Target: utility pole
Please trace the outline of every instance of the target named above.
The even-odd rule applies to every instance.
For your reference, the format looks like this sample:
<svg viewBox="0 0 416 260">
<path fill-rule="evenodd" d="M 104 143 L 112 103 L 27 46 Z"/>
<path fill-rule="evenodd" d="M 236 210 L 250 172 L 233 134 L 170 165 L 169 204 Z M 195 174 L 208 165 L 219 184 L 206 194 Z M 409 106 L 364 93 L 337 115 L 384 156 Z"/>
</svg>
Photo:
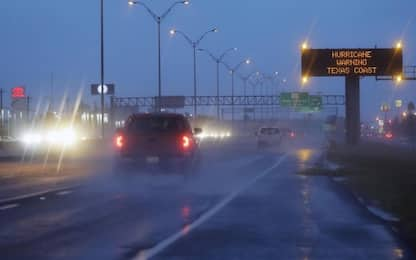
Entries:
<svg viewBox="0 0 416 260">
<path fill-rule="evenodd" d="M 0 135 L 2 138 L 3 134 L 3 125 L 4 119 L 3 102 L 3 90 L 4 89 L 0 88 L 0 113 L 1 117 L 0 124 Z"/>
<path fill-rule="evenodd" d="M 234 120 L 234 74 L 235 70 L 231 70 L 232 83 L 231 94 L 231 100 L 232 98 L 231 102 L 232 116 L 232 123 Z"/>
<path fill-rule="evenodd" d="M 193 91 L 194 99 L 194 110 L 193 108 L 194 115 L 193 115 L 195 119 L 197 116 L 197 81 L 196 63 L 196 47 L 197 47 L 196 43 L 193 43 L 193 63 L 194 69 L 193 67 L 194 75 L 194 87 Z"/>
<path fill-rule="evenodd" d="M 30 119 L 30 99 L 32 99 L 28 96 L 27 95 L 26 102 L 27 100 L 26 105 L 26 113 L 27 123 L 29 123 Z"/>
<path fill-rule="evenodd" d="M 220 69 L 220 61 L 219 61 L 217 62 L 216 63 L 216 94 L 216 98 L 217 116 L 217 120 L 220 120 L 220 106 L 219 102 L 220 88 L 219 69 Z"/>
<path fill-rule="evenodd" d="M 3 94 L 4 92 L 2 88 L 0 88 L 0 110 L 3 110 Z"/>
<path fill-rule="evenodd" d="M 101 33 L 100 37 L 101 43 L 100 55 L 101 57 L 101 65 L 100 78 L 101 85 L 100 83 L 101 91 L 100 95 L 101 99 L 101 136 L 103 140 L 104 138 L 104 104 L 104 94 L 105 96 L 104 89 L 104 0 L 101 0 L 101 4 L 100 9 L 101 13 L 100 17 Z"/>
<path fill-rule="evenodd" d="M 161 108 L 162 96 L 162 88 L 161 69 L 161 18 L 159 17 L 157 18 L 158 32 L 158 98 L 159 102 L 158 103 L 157 112 L 161 112 L 162 106 Z"/>
<path fill-rule="evenodd" d="M 54 95 L 54 74 L 52 71 L 51 76 L 51 82 L 50 97 L 50 101 L 49 108 L 50 112 L 53 112 L 53 108 L 54 102 L 53 103 Z"/>
</svg>

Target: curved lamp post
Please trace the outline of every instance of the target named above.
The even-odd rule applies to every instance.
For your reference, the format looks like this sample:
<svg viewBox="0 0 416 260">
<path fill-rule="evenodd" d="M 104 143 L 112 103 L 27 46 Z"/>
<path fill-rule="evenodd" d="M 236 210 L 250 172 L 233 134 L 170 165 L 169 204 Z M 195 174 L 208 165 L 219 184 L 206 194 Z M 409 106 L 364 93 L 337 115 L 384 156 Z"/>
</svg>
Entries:
<svg viewBox="0 0 416 260">
<path fill-rule="evenodd" d="M 161 69 L 161 31 L 160 26 L 161 28 L 161 23 L 168 15 L 173 9 L 176 6 L 180 4 L 187 5 L 191 2 L 187 1 L 177 1 L 172 4 L 163 14 L 159 15 L 158 15 L 149 8 L 146 4 L 141 1 L 135 1 L 129 0 L 128 3 L 131 6 L 136 5 L 140 5 L 144 7 L 154 20 L 157 24 L 158 30 L 158 95 L 159 99 L 158 106 L 158 110 L 159 112 L 161 108 L 160 106 L 161 104 L 160 99 L 161 101 L 162 91 Z"/>
<path fill-rule="evenodd" d="M 205 49 L 198 49 L 198 51 L 206 52 L 212 59 L 216 64 L 216 78 L 217 84 L 216 89 L 216 93 L 217 113 L 217 118 L 219 121 L 220 117 L 220 107 L 219 103 L 220 89 L 219 70 L 220 64 L 228 53 L 232 51 L 237 51 L 237 48 L 230 48 L 226 50 L 219 56 L 218 57 L 212 54 L 209 50 Z"/>
<path fill-rule="evenodd" d="M 273 72 L 272 74 L 268 74 L 262 73 L 263 78 L 264 80 L 268 80 L 271 84 L 273 88 L 273 84 L 280 85 L 278 84 L 282 82 L 279 77 L 279 73 L 277 72 Z M 272 93 L 271 93 L 273 96 L 273 89 L 272 87 Z M 267 96 L 267 92 L 265 89 L 265 93 Z"/>
<path fill-rule="evenodd" d="M 243 64 L 247 64 L 247 65 L 251 63 L 251 61 L 250 59 L 246 59 L 242 61 L 235 66 L 233 67 L 229 66 L 227 63 L 223 62 L 222 63 L 226 66 L 230 73 L 232 78 L 232 83 L 231 96 L 232 100 L 231 104 L 232 108 L 232 121 L 234 121 L 234 75 Z"/>
<path fill-rule="evenodd" d="M 259 73 L 256 71 L 253 72 L 245 76 L 241 75 L 239 75 L 240 79 L 243 81 L 244 85 L 244 97 L 248 96 L 247 95 L 247 84 L 254 74 Z"/>
<path fill-rule="evenodd" d="M 197 104 L 196 100 L 197 96 L 197 85 L 196 64 L 196 50 L 200 43 L 209 33 L 218 32 L 218 28 L 214 28 L 212 29 L 207 31 L 194 41 L 187 35 L 183 32 L 179 30 L 171 29 L 169 33 L 173 36 L 177 34 L 182 35 L 186 41 L 190 44 L 193 49 L 193 53 L 194 77 L 194 102 L 193 100 L 194 110 L 193 112 L 194 114 L 195 119 L 197 115 Z"/>
</svg>

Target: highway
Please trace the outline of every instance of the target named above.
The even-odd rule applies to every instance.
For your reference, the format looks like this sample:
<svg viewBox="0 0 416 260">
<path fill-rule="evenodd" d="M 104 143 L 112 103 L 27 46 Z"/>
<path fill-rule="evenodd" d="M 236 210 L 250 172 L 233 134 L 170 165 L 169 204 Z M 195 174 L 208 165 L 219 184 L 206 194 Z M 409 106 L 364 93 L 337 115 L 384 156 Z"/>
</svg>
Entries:
<svg viewBox="0 0 416 260">
<path fill-rule="evenodd" d="M 188 175 L 177 172 L 164 172 L 156 168 L 138 169 L 133 163 L 121 168 L 114 164 L 111 152 L 89 159 L 69 161 L 61 175 L 42 172 L 34 176 L 22 174 L 5 174 L 18 166 L 27 165 L 20 162 L 2 162 L 7 168 L 2 168 L 0 196 L 0 259 L 211 259 L 413 259 L 413 255 L 387 224 L 376 218 L 339 184 L 324 176 L 307 176 L 296 174 L 301 170 L 312 166 L 322 153 L 322 142 L 316 139 L 299 143 L 286 143 L 280 147 L 260 150 L 256 147 L 254 138 L 243 138 L 214 143 L 202 143 L 201 148 L 203 159 L 200 169 Z M 30 169 L 40 168 L 40 163 L 33 161 Z"/>
</svg>

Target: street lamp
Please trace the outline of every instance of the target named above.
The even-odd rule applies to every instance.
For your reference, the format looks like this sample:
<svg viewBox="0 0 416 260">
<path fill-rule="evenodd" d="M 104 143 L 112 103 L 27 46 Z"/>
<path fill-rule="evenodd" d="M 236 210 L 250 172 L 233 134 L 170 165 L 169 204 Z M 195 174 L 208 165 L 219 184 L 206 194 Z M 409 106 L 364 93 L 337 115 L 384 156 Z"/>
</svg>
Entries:
<svg viewBox="0 0 416 260">
<path fill-rule="evenodd" d="M 173 36 L 177 34 L 179 34 L 183 36 L 186 41 L 190 44 L 193 49 L 193 63 L 194 69 L 193 67 L 194 73 L 194 102 L 193 100 L 194 110 L 193 112 L 196 119 L 197 114 L 197 86 L 196 64 L 196 50 L 200 43 L 209 33 L 218 32 L 218 28 L 214 28 L 210 30 L 209 30 L 204 33 L 195 41 L 194 41 L 183 32 L 179 30 L 171 29 L 169 33 Z"/>
<path fill-rule="evenodd" d="M 161 103 L 162 89 L 161 68 L 161 31 L 160 26 L 161 28 L 161 23 L 168 15 L 173 9 L 177 4 L 189 5 L 190 1 L 177 1 L 172 4 L 162 15 L 158 15 L 149 8 L 146 4 L 141 1 L 133 1 L 131 0 L 127 2 L 131 6 L 136 5 L 140 5 L 144 7 L 154 20 L 157 24 L 158 30 L 158 94 L 159 102 L 157 102 L 158 110 L 159 112 L 161 109 Z"/>
<path fill-rule="evenodd" d="M 222 62 L 224 58 L 229 52 L 233 51 L 237 51 L 237 48 L 230 48 L 226 50 L 219 56 L 218 57 L 212 54 L 209 50 L 205 49 L 198 49 L 198 51 L 202 51 L 207 53 L 213 60 L 216 64 L 216 69 L 217 83 L 216 94 L 217 112 L 217 118 L 219 121 L 220 117 L 220 113 L 219 98 L 220 92 L 219 94 L 220 89 L 219 72 L 220 63 Z"/>
<path fill-rule="evenodd" d="M 301 48 L 303 52 L 304 51 L 308 49 L 309 47 L 309 45 L 307 41 L 305 41 L 301 44 Z"/>
<path fill-rule="evenodd" d="M 253 88 L 253 96 L 256 96 L 257 95 L 256 90 L 257 86 L 262 84 L 261 73 L 259 72 L 255 72 L 256 77 L 257 77 L 255 81 L 254 82 L 252 81 L 248 81 Z M 260 94 L 261 96 L 261 93 Z"/>
<path fill-rule="evenodd" d="M 244 85 L 244 97 L 248 96 L 247 95 L 247 83 L 251 78 L 254 74 L 259 73 L 256 71 L 253 72 L 245 76 L 239 75 L 241 76 L 239 76 L 242 81 L 243 81 Z"/>
<path fill-rule="evenodd" d="M 305 76 L 302 76 L 301 80 L 302 86 L 306 85 L 309 81 L 309 79 L 307 75 L 303 75 Z"/>
<path fill-rule="evenodd" d="M 233 67 L 229 66 L 227 63 L 223 62 L 222 63 L 226 66 L 230 73 L 232 78 L 232 86 L 231 95 L 232 103 L 231 101 L 232 111 L 232 121 L 234 121 L 234 75 L 243 64 L 251 64 L 251 60 L 250 59 L 246 59 L 242 61 L 235 66 Z"/>
<path fill-rule="evenodd" d="M 284 80 L 280 80 L 278 72 L 273 72 L 272 74 L 268 74 L 262 73 L 263 78 L 264 80 L 268 80 L 271 84 L 272 89 L 270 90 L 273 91 L 273 87 L 274 84 L 279 85 L 279 83 L 284 82 Z M 265 90 L 265 94 L 267 95 L 267 90 Z M 272 96 L 273 94 L 273 92 L 272 91 Z"/>
</svg>

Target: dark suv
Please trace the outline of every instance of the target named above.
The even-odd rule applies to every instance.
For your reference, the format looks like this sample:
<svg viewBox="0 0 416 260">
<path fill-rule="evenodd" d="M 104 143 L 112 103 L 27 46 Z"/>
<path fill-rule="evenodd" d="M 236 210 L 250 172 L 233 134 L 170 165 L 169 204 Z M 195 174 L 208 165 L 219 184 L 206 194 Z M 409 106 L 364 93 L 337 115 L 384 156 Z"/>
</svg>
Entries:
<svg viewBox="0 0 416 260">
<path fill-rule="evenodd" d="M 119 153 L 122 158 L 130 158 L 148 164 L 158 164 L 164 167 L 178 166 L 187 169 L 195 165 L 199 158 L 199 144 L 194 135 L 202 132 L 203 130 L 196 128 L 193 132 L 188 121 L 183 115 L 166 113 L 150 113 L 148 114 L 133 114 L 127 120 L 124 128 L 118 130 L 114 141 Z"/>
</svg>

